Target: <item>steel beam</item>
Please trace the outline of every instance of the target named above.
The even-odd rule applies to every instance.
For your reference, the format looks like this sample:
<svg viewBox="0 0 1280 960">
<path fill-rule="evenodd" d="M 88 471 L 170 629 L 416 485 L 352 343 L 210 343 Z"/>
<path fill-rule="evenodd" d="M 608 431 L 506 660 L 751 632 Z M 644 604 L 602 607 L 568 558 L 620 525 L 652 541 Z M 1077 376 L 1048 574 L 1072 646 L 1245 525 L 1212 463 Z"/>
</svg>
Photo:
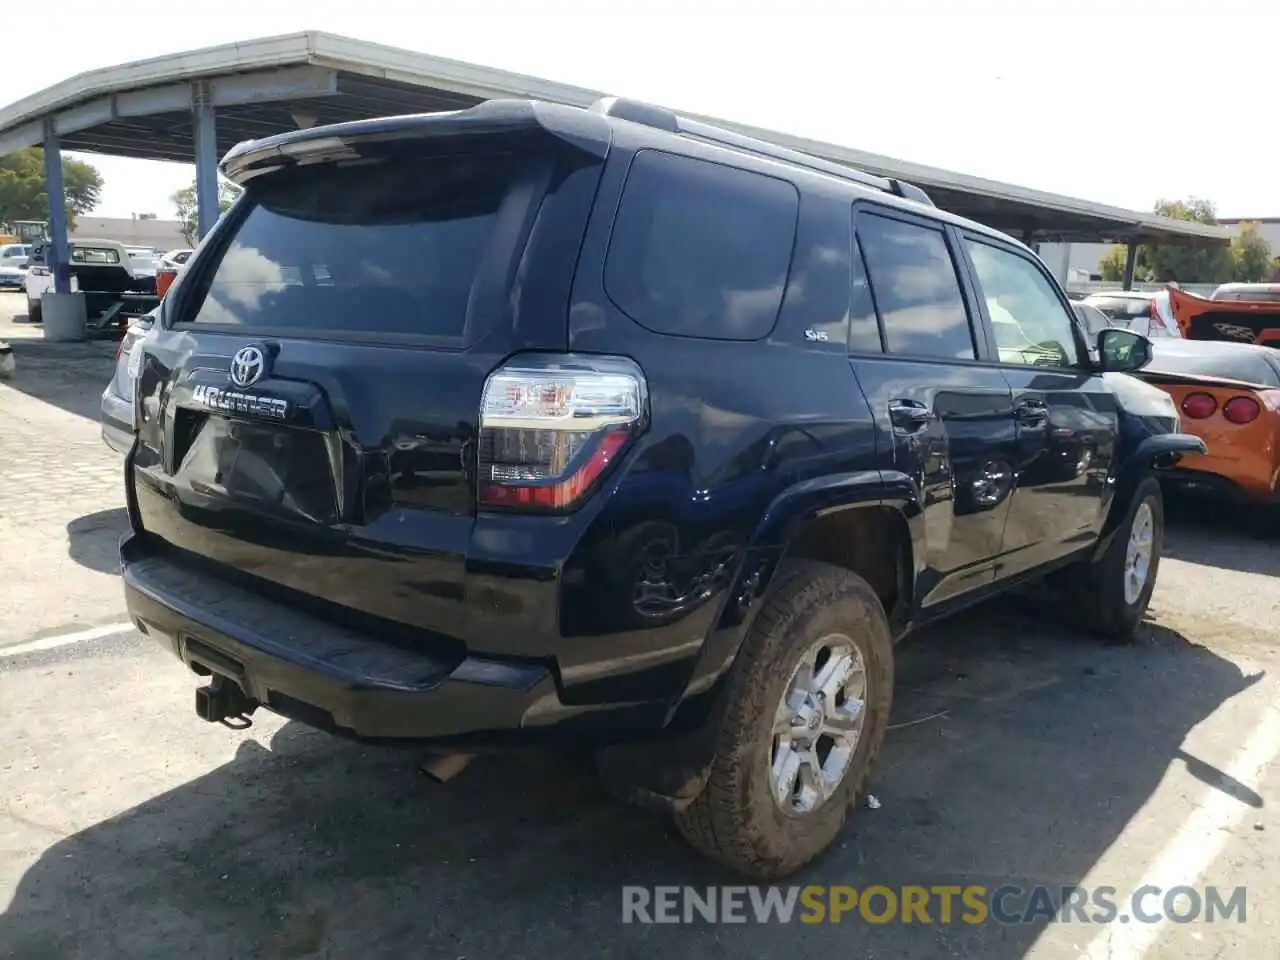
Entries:
<svg viewBox="0 0 1280 960">
<path fill-rule="evenodd" d="M 54 128 L 54 123 L 51 118 L 45 122 L 43 142 L 46 188 L 49 204 L 48 226 L 50 241 L 46 248 L 46 264 L 52 274 L 55 294 L 71 293 L 70 285 L 68 243 L 64 188 L 60 142 Z"/>
<path fill-rule="evenodd" d="M 1133 286 L 1136 262 L 1137 244 L 1130 242 L 1126 248 L 1126 259 L 1123 277 L 1123 289 L 1127 291 L 1132 290 Z"/>
<path fill-rule="evenodd" d="M 197 231 L 201 239 L 211 230 L 220 215 L 218 195 L 219 191 L 215 109 L 205 85 L 197 84 L 192 86 L 192 102 L 196 173 L 197 209 Z"/>
</svg>

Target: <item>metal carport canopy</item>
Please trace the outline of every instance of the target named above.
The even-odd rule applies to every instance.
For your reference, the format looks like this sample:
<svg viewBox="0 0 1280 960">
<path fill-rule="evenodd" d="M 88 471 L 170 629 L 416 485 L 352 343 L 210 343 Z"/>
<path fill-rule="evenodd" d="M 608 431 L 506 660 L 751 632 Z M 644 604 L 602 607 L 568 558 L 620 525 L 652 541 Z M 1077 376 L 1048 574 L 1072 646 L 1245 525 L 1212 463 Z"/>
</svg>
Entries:
<svg viewBox="0 0 1280 960">
<path fill-rule="evenodd" d="M 200 116 L 211 117 L 218 157 L 238 142 L 305 126 L 386 115 L 457 109 L 494 97 L 524 97 L 587 106 L 603 93 L 330 34 L 311 31 L 201 49 L 83 73 L 0 109 L 0 153 L 45 142 L 50 132 L 62 149 L 145 159 L 192 162 L 196 157 Z M 926 189 L 939 206 L 1030 241 L 1227 243 L 1230 235 L 1226 228 L 1171 219 L 1007 184 L 703 116 L 685 115 L 877 174 L 913 182 Z"/>
</svg>

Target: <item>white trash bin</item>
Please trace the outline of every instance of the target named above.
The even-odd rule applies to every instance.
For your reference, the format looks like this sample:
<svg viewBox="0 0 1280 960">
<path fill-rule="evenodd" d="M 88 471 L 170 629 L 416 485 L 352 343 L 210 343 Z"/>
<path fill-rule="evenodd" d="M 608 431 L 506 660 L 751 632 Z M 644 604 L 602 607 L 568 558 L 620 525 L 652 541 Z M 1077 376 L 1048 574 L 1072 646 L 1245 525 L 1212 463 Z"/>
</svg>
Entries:
<svg viewBox="0 0 1280 960">
<path fill-rule="evenodd" d="M 57 294 L 47 290 L 42 297 L 43 339 L 48 341 L 67 342 L 82 341 L 86 339 L 86 324 L 87 320 L 85 295 L 81 293 Z"/>
</svg>

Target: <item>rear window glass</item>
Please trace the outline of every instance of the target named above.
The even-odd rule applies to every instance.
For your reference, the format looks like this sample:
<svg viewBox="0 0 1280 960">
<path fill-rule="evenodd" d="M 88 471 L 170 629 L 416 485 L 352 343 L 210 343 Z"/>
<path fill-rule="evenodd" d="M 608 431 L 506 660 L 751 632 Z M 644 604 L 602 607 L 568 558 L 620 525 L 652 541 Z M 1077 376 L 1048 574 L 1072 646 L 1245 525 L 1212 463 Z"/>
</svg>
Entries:
<svg viewBox="0 0 1280 960">
<path fill-rule="evenodd" d="M 441 157 L 389 157 L 347 166 L 332 164 L 263 178 L 250 184 L 250 206 L 212 274 L 191 322 L 252 328 L 295 329 L 462 338 L 466 331 L 469 298 L 482 260 L 495 235 L 500 210 L 519 172 L 519 161 L 508 153 Z"/>
<path fill-rule="evenodd" d="M 632 163 L 614 226 L 605 268 L 605 287 L 611 299 L 634 320 L 657 333 L 718 339 L 753 340 L 766 336 L 775 324 L 784 291 L 796 235 L 799 194 L 787 181 L 705 161 L 648 150 L 638 152 Z"/>
<path fill-rule="evenodd" d="M 1131 298 L 1091 297 L 1087 300 L 1088 304 L 1098 309 L 1112 319 L 1129 320 L 1136 317 L 1149 315 L 1151 301 L 1147 299 Z"/>
<path fill-rule="evenodd" d="M 108 265 L 120 264 L 121 260 L 119 251 L 112 248 L 89 247 L 73 245 L 70 256 L 71 262 L 77 264 Z"/>
<path fill-rule="evenodd" d="M 974 359 L 976 355 L 969 319 L 957 276 L 955 265 L 941 230 L 865 213 L 857 217 L 857 234 L 869 275 L 870 285 L 882 323 L 888 353 L 951 359 Z"/>
<path fill-rule="evenodd" d="M 1258 355 L 1251 350 L 1187 352 L 1167 349 L 1155 344 L 1152 359 L 1145 370 L 1160 373 L 1229 379 L 1255 384 L 1271 386 L 1280 385 L 1280 375 L 1264 357 Z"/>
</svg>

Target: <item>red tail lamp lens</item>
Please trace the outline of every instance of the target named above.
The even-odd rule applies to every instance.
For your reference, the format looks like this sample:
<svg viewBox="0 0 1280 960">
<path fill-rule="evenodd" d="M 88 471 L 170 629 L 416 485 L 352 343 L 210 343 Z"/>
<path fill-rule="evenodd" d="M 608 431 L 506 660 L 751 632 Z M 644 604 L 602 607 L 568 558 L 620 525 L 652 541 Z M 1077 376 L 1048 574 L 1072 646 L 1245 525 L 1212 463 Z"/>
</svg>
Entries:
<svg viewBox="0 0 1280 960">
<path fill-rule="evenodd" d="M 577 506 L 646 422 L 647 394 L 643 373 L 631 360 L 597 356 L 541 356 L 525 356 L 494 371 L 486 382 L 481 407 L 478 459 L 479 476 L 478 497 L 479 505 L 512 509 L 569 510 Z"/>
<path fill-rule="evenodd" d="M 1212 415 L 1217 410 L 1217 402 L 1212 395 L 1205 393 L 1190 393 L 1184 399 L 1181 406 L 1182 412 L 1192 419 L 1203 419 Z"/>
<path fill-rule="evenodd" d="M 1249 397 L 1240 396 L 1232 399 L 1223 406 L 1223 416 L 1230 422 L 1236 424 L 1246 424 L 1256 420 L 1262 411 L 1257 401 Z"/>
</svg>

